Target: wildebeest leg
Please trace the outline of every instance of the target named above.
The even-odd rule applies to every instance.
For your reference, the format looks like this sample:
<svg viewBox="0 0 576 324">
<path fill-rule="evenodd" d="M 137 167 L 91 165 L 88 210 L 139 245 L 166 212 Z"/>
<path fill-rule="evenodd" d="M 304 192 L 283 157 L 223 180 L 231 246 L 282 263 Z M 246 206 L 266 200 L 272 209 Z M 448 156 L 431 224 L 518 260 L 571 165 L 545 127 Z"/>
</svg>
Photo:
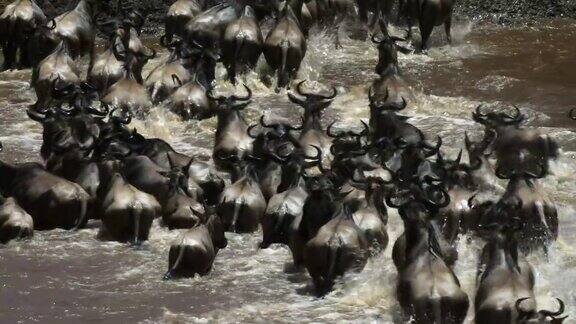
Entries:
<svg viewBox="0 0 576 324">
<path fill-rule="evenodd" d="M 396 24 L 400 24 L 402 17 L 403 13 L 404 15 L 405 0 L 399 0 L 398 3 L 398 8 Z"/>
<path fill-rule="evenodd" d="M 434 27 L 434 24 L 423 19 L 421 19 L 420 26 L 421 38 L 422 36 L 421 51 L 423 52 L 427 50 L 427 44 Z"/>
<path fill-rule="evenodd" d="M 13 68 L 15 66 L 17 47 L 16 43 L 12 42 L 8 40 L 4 43 L 2 47 L 3 49 L 4 63 L 2 69 L 2 71 L 8 70 Z"/>
<path fill-rule="evenodd" d="M 451 16 L 448 16 L 444 24 L 445 30 L 445 31 L 447 38 L 449 44 L 452 44 L 451 29 Z"/>
<path fill-rule="evenodd" d="M 30 55 L 28 53 L 25 49 L 23 46 L 19 47 L 19 57 L 18 68 L 21 69 L 29 68 L 32 66 L 31 63 Z"/>
<path fill-rule="evenodd" d="M 229 81 L 234 85 L 236 85 L 236 70 L 233 64 L 231 65 L 227 65 L 226 68 L 228 76 Z"/>
<path fill-rule="evenodd" d="M 409 15 L 407 18 L 407 40 L 412 40 L 412 34 L 413 20 Z"/>
<path fill-rule="evenodd" d="M 344 17 L 342 16 L 339 20 L 339 18 L 334 19 L 334 23 L 333 26 L 335 37 L 335 48 L 337 49 L 341 49 L 343 48 L 341 43 L 340 40 L 340 34 L 339 36 L 340 30 L 340 26 L 343 22 L 344 21 Z"/>
</svg>

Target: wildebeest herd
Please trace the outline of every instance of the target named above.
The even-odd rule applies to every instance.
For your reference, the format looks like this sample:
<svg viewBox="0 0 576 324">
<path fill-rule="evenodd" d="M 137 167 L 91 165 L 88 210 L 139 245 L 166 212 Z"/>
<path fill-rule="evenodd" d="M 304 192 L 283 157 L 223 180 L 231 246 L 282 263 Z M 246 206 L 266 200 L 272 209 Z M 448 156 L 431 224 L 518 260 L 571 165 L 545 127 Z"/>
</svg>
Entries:
<svg viewBox="0 0 576 324">
<path fill-rule="evenodd" d="M 251 233 L 262 229 L 261 249 L 280 243 L 289 246 L 295 268 L 307 269 L 319 297 L 331 291 L 336 280 L 346 272 L 361 271 L 369 258 L 378 258 L 388 245 L 388 209 L 397 209 L 404 224 L 404 233 L 394 243 L 392 257 L 398 272 L 397 299 L 406 315 L 418 323 L 463 323 L 469 308 L 469 297 L 461 288 L 453 268 L 459 257 L 454 242 L 464 233 L 482 238 L 486 243 L 479 259 L 474 309 L 477 323 L 563 323 L 564 304 L 559 298 L 557 311 L 541 310 L 536 305 L 533 268 L 525 258 L 530 253 L 548 253 L 548 247 L 558 236 L 558 211 L 540 183 L 549 173 L 549 161 L 557 157 L 559 148 L 552 139 L 534 129 L 521 126 L 526 116 L 517 108 L 496 110 L 480 106 L 472 113 L 473 120 L 484 126 L 484 136 L 476 142 L 462 134 L 469 162 L 464 162 L 462 150 L 454 160 L 441 153 L 442 137 L 433 143 L 400 112 L 411 105 L 412 94 L 398 66 L 397 50 L 410 51 L 403 43 L 405 38 L 390 35 L 387 24 L 393 1 L 310 0 L 246 1 L 250 4 L 216 4 L 200 0 L 177 0 L 167 12 L 165 33 L 158 42 L 170 55 L 143 79 L 143 67 L 158 54 L 140 40 L 146 14 L 133 5 L 114 10 L 105 1 L 81 0 L 70 11 L 49 20 L 33 0 L 15 0 L 0 17 L 0 39 L 4 55 L 4 69 L 33 67 L 32 84 L 38 99 L 27 111 L 29 117 L 43 126 L 41 154 L 44 163 L 0 163 L 0 242 L 31 238 L 34 230 L 81 229 L 91 220 L 102 223 L 98 238 L 137 245 L 148 238 L 155 217 L 170 229 L 187 229 L 169 249 L 167 279 L 204 275 L 210 271 L 219 249 L 227 247 L 225 232 Z M 337 30 L 344 16 L 357 12 L 361 21 L 367 24 L 378 50 L 377 78 L 368 89 L 370 121 L 361 123 L 361 130 L 343 129 L 334 122 L 325 128 L 322 115 L 339 93 L 335 88 L 318 90 L 311 82 L 294 80 L 304 57 L 309 27 L 316 23 L 335 28 L 336 46 L 341 47 Z M 236 94 L 217 94 L 214 88 L 216 64 L 224 65 L 229 81 L 236 85 L 238 75 L 254 69 L 262 53 L 271 69 L 277 72 L 277 89 L 290 88 L 287 100 L 302 108 L 303 116 L 297 125 L 284 119 L 275 120 L 262 115 L 257 124 L 249 125 L 241 111 L 251 103 L 252 90 L 244 84 Z M 146 119 L 150 108 L 161 102 L 184 120 L 218 118 L 211 162 L 178 153 L 167 141 L 143 136 L 130 126 L 133 118 Z M 452 0 L 404 0 L 399 2 L 399 20 L 407 17 L 408 25 L 419 21 L 424 47 L 434 25 L 444 24 L 450 40 Z M 481 198 L 492 189 L 494 177 L 509 181 L 504 194 L 497 199 Z M 97 31 L 107 40 L 104 52 L 94 51 Z M 273 26 L 264 39 L 260 26 L 263 19 L 273 19 Z M 87 55 L 91 56 L 86 74 L 79 68 L 77 59 Z M 114 18 L 102 22 L 101 11 Z M 576 120 L 576 110 L 569 115 Z"/>
</svg>

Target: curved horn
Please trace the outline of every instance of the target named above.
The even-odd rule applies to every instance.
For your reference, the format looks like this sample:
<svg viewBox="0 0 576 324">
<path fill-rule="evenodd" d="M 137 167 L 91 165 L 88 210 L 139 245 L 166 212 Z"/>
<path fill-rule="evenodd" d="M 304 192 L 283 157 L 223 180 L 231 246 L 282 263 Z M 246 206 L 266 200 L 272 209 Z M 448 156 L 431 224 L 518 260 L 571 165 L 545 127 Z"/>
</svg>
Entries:
<svg viewBox="0 0 576 324">
<path fill-rule="evenodd" d="M 371 40 L 373 43 L 378 45 L 382 43 L 381 39 L 379 42 L 376 38 L 376 36 L 374 33 L 371 37 Z"/>
<path fill-rule="evenodd" d="M 304 100 L 300 99 L 291 93 L 287 93 L 287 95 L 290 101 L 300 106 L 304 107 L 306 106 L 306 102 Z"/>
<path fill-rule="evenodd" d="M 250 125 L 247 130 L 247 133 L 251 138 L 256 139 L 258 136 L 258 134 L 254 135 L 252 134 L 252 130 L 258 126 L 255 124 L 251 125 Z"/>
<path fill-rule="evenodd" d="M 445 189 L 439 186 L 433 186 L 431 187 L 439 190 L 437 191 L 441 193 L 441 199 L 443 200 L 432 200 L 427 194 L 425 200 L 429 205 L 430 205 L 436 208 L 443 208 L 449 205 L 450 203 L 450 197 L 448 193 L 447 193 Z"/>
<path fill-rule="evenodd" d="M 467 131 L 465 131 L 465 136 L 464 141 L 465 139 L 465 144 L 467 151 L 470 151 L 472 146 L 472 143 L 468 135 Z"/>
<path fill-rule="evenodd" d="M 266 124 L 265 120 L 265 116 L 263 115 L 261 115 L 260 120 L 260 125 L 265 128 L 272 128 L 276 125 L 272 124 Z"/>
<path fill-rule="evenodd" d="M 473 194 L 467 201 L 468 206 L 470 209 L 474 209 L 476 206 L 476 204 L 474 203 L 477 197 L 478 193 L 477 192 Z"/>
<path fill-rule="evenodd" d="M 544 310 L 539 311 L 539 313 L 545 316 L 549 317 L 553 317 L 553 318 L 560 315 L 564 312 L 565 308 L 565 304 L 564 303 L 560 298 L 556 298 L 559 304 L 559 308 L 558 311 L 555 312 Z"/>
<path fill-rule="evenodd" d="M 303 96 L 307 96 L 306 95 L 302 90 L 302 88 L 303 84 L 308 80 L 304 80 L 300 82 L 297 85 L 296 89 L 299 95 Z"/>
<path fill-rule="evenodd" d="M 322 159 L 322 152 L 321 148 L 315 145 L 308 145 L 314 148 L 317 152 L 316 156 L 309 156 L 305 154 L 304 153 L 304 158 L 307 159 L 321 161 Z"/>
<path fill-rule="evenodd" d="M 462 158 L 463 152 L 462 148 L 459 152 L 459 153 L 455 161 L 454 162 L 457 167 L 460 163 Z"/>
<path fill-rule="evenodd" d="M 576 120 L 576 108 L 572 108 L 574 109 L 571 109 L 569 113 L 569 117 L 574 120 Z"/>
<path fill-rule="evenodd" d="M 337 121 L 334 121 L 328 126 L 327 131 L 327 135 L 330 137 L 334 138 L 338 138 L 342 136 L 343 134 L 340 133 L 340 134 L 335 133 L 331 130 L 333 130 L 333 127 L 336 122 Z"/>
<path fill-rule="evenodd" d="M 41 123 L 45 121 L 49 118 L 48 114 L 48 110 L 45 112 L 40 112 L 33 108 L 35 107 L 33 105 L 26 110 L 26 112 L 29 118 L 33 120 Z"/>
<path fill-rule="evenodd" d="M 52 19 L 46 24 L 46 28 L 50 30 L 52 30 L 56 29 L 57 25 L 57 23 L 54 17 L 53 19 Z"/>
<path fill-rule="evenodd" d="M 251 99 L 252 97 L 252 91 L 247 85 L 243 84 L 243 85 L 247 92 L 247 95 L 243 97 L 241 97 L 234 95 L 230 98 L 233 100 L 242 101 L 246 101 Z"/>
<path fill-rule="evenodd" d="M 530 316 L 531 314 L 531 313 L 525 310 L 520 307 L 523 301 L 531 299 L 530 297 L 525 297 L 517 300 L 515 304 L 515 307 L 518 313 L 521 318 L 528 316 L 526 315 Z"/>
<path fill-rule="evenodd" d="M 363 120 L 361 120 L 361 122 L 363 126 L 364 130 L 360 133 L 356 135 L 360 137 L 362 136 L 366 136 L 370 133 L 370 129 L 368 124 Z"/>
<path fill-rule="evenodd" d="M 486 114 L 481 111 L 484 106 L 482 103 L 481 105 L 477 106 L 475 110 L 472 115 L 474 120 L 475 121 L 479 123 L 484 124 L 486 121 L 487 114 Z"/>
<path fill-rule="evenodd" d="M 495 174 L 499 179 L 508 180 L 515 176 L 517 174 L 515 171 L 511 170 L 510 169 L 509 173 L 504 173 L 502 166 L 498 166 L 495 171 Z"/>
<path fill-rule="evenodd" d="M 174 74 L 172 74 L 172 79 L 174 83 L 178 84 L 179 88 L 180 87 L 184 84 L 183 83 L 179 77 L 178 75 Z"/>
</svg>

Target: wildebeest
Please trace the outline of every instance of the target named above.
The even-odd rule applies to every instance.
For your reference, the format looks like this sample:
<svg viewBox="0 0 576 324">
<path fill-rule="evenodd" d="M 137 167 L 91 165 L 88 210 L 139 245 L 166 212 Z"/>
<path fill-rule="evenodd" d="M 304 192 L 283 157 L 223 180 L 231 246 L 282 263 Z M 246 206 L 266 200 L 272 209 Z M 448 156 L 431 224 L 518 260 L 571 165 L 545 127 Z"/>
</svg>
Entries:
<svg viewBox="0 0 576 324">
<path fill-rule="evenodd" d="M 48 107 L 50 102 L 53 97 L 52 91 L 56 86 L 61 89 L 65 88 L 70 85 L 80 85 L 80 77 L 81 73 L 80 68 L 70 55 L 70 51 L 66 42 L 61 41 L 51 54 L 41 61 L 33 70 L 31 84 L 35 91 L 38 99 L 35 106 L 43 109 Z"/>
<path fill-rule="evenodd" d="M 244 86 L 248 93 L 243 98 L 235 95 L 228 97 L 221 96 L 215 97 L 209 93 L 209 98 L 215 101 L 216 112 L 218 121 L 213 152 L 213 158 L 216 165 L 221 168 L 226 169 L 232 169 L 229 160 L 224 160 L 220 157 L 228 157 L 235 156 L 237 160 L 242 160 L 246 155 L 251 153 L 253 148 L 253 140 L 248 134 L 248 125 L 241 114 L 241 110 L 251 103 L 252 91 L 246 86 Z"/>
<path fill-rule="evenodd" d="M 102 221 L 100 236 L 105 239 L 110 239 L 122 242 L 130 242 L 136 245 L 143 241 L 147 240 L 153 220 L 160 215 L 161 209 L 160 205 L 153 196 L 143 192 L 128 183 L 120 172 L 120 168 L 119 161 L 106 161 L 101 164 L 101 184 L 98 195 L 102 213 L 101 217 Z"/>
<path fill-rule="evenodd" d="M 175 277 L 193 277 L 196 273 L 202 276 L 209 273 L 211 269 L 218 250 L 226 247 L 227 243 L 221 221 L 217 215 L 211 215 L 205 224 L 193 228 L 182 234 L 177 241 L 170 247 L 169 256 L 169 269 L 164 278 L 166 281 Z"/>
<path fill-rule="evenodd" d="M 90 60 L 93 60 L 96 31 L 96 15 L 102 10 L 109 11 L 108 1 L 92 0 L 80 0 L 73 9 L 58 16 L 53 20 L 54 28 L 48 28 L 40 29 L 35 40 L 34 47 L 29 48 L 40 55 L 39 60 L 62 41 L 66 43 L 70 49 L 71 57 L 75 59 L 86 54 L 90 54 Z"/>
<path fill-rule="evenodd" d="M 517 320 L 519 324 L 561 324 L 567 319 L 568 315 L 560 317 L 563 313 L 565 309 L 565 304 L 560 298 L 556 298 L 559 304 L 559 308 L 557 311 L 541 310 L 537 311 L 534 309 L 524 310 L 522 304 L 531 298 L 525 297 L 526 298 L 521 298 L 516 301 L 515 306 L 518 314 L 518 318 Z"/>
<path fill-rule="evenodd" d="M 488 243 L 483 248 L 478 269 L 477 282 L 478 287 L 475 301 L 476 321 L 480 323 L 520 323 L 518 310 L 515 306 L 518 299 L 528 298 L 523 304 L 523 312 L 536 311 L 536 306 L 534 292 L 535 277 L 532 267 L 518 251 L 518 244 L 513 223 L 512 215 L 501 214 L 501 216 L 508 218 L 508 222 L 497 227 Z M 506 209 L 501 211 L 506 213 Z"/>
<path fill-rule="evenodd" d="M 0 47 L 2 47 L 4 60 L 1 71 L 17 68 L 26 68 L 31 66 L 32 62 L 29 41 L 37 29 L 45 25 L 47 18 L 35 0 L 16 0 L 5 8 L 3 13 L 0 16 Z M 17 55 L 20 56 L 18 60 Z"/>
<path fill-rule="evenodd" d="M 193 18 L 202 12 L 205 6 L 205 0 L 176 0 L 169 8 L 165 18 L 165 31 L 168 41 L 171 41 L 174 36 L 184 37 L 184 26 Z"/>
<path fill-rule="evenodd" d="M 266 37 L 264 44 L 264 54 L 268 63 L 273 70 L 277 72 L 277 92 L 281 88 L 287 87 L 291 79 L 295 78 L 306 52 L 306 39 L 302 31 L 299 20 L 290 6 L 286 6 L 276 24 Z"/>
<path fill-rule="evenodd" d="M 222 220 L 225 230 L 240 233 L 250 233 L 257 230 L 266 209 L 266 201 L 261 191 L 254 165 L 249 156 L 245 157 L 246 160 L 239 161 L 237 157 L 233 155 L 228 157 L 221 157 L 221 159 L 227 160 L 232 164 L 236 165 L 233 175 L 233 183 L 223 190 L 217 210 L 219 215 Z"/>
<path fill-rule="evenodd" d="M 556 240 L 558 236 L 558 215 L 556 207 L 554 203 L 548 196 L 545 190 L 537 179 L 543 178 L 547 172 L 543 166 L 540 174 L 534 174 L 530 172 L 524 172 L 512 171 L 508 173 L 503 173 L 497 170 L 497 176 L 503 179 L 509 179 L 508 185 L 502 199 L 504 201 L 517 202 L 519 209 L 515 210 L 514 215 L 522 220 L 524 226 L 520 232 L 521 249 L 525 250 L 530 250 L 536 248 L 543 248 L 546 253 L 549 242 Z"/>
<path fill-rule="evenodd" d="M 183 35 L 184 40 L 190 44 L 196 42 L 207 48 L 217 48 L 227 26 L 232 22 L 238 18 L 235 8 L 229 4 L 224 3 L 220 3 L 200 13 L 188 21 L 184 28 Z"/>
<path fill-rule="evenodd" d="M 348 271 L 361 271 L 364 267 L 367 261 L 369 255 L 368 250 L 369 244 L 363 232 L 354 221 L 351 214 L 345 205 L 341 204 L 333 218 L 319 229 L 315 236 L 308 241 L 304 249 L 304 263 L 314 283 L 317 293 L 322 295 L 330 291 L 336 278 Z"/>
<path fill-rule="evenodd" d="M 243 13 L 239 19 L 229 24 L 224 33 L 222 40 L 222 61 L 227 70 L 229 80 L 235 85 L 236 79 L 237 74 L 245 72 L 255 67 L 262 51 L 263 37 L 253 9 L 249 6 L 246 6 Z"/>
<path fill-rule="evenodd" d="M 139 82 L 135 72 L 135 66 L 137 63 L 137 56 L 129 49 L 130 37 L 130 33 L 126 33 L 122 39 L 123 48 L 125 49 L 123 55 L 118 51 L 117 47 L 114 47 L 114 55 L 124 62 L 124 73 L 123 77 L 112 85 L 107 91 L 103 93 L 101 100 L 103 104 L 127 111 L 142 119 L 152 105 L 151 101 L 145 87 Z"/>
<path fill-rule="evenodd" d="M 521 128 L 520 125 L 525 118 L 518 108 L 514 107 L 515 112 L 513 115 L 502 112 L 492 111 L 486 112 L 482 110 L 483 106 L 478 106 L 473 115 L 473 119 L 477 122 L 485 126 L 487 133 L 491 132 L 495 132 L 495 138 L 491 147 L 497 159 L 496 169 L 501 169 L 505 172 L 519 168 L 530 170 L 533 172 L 538 172 L 538 166 L 543 165 L 547 168 L 550 160 L 558 157 L 558 145 L 550 136 L 541 133 L 535 129 Z"/>
<path fill-rule="evenodd" d="M 434 27 L 444 24 L 446 35 L 449 43 L 451 43 L 451 31 L 452 13 L 455 0 L 406 0 L 405 5 L 405 11 L 408 19 L 409 37 L 411 36 L 413 23 L 418 21 L 420 31 L 422 38 L 421 49 L 426 51 L 429 38 L 432 32 Z"/>
<path fill-rule="evenodd" d="M 330 106 L 337 93 L 336 89 L 333 86 L 331 95 L 327 95 L 304 92 L 303 87 L 305 81 L 301 81 L 296 87 L 297 93 L 305 98 L 304 101 L 291 93 L 288 93 L 289 100 L 303 108 L 304 112 L 303 128 L 298 140 L 301 146 L 305 151 L 307 156 L 314 156 L 319 148 L 322 154 L 322 161 L 321 166 L 331 164 L 331 152 L 332 138 L 328 136 L 322 125 L 322 116 L 324 109 Z"/>
<path fill-rule="evenodd" d="M 375 71 L 380 76 L 372 84 L 370 88 L 370 92 L 376 105 L 391 107 L 388 109 L 400 110 L 406 107 L 413 99 L 413 95 L 408 85 L 402 76 L 398 63 L 397 48 L 402 48 L 395 43 L 404 39 L 389 35 L 385 24 L 380 19 L 380 23 L 383 35 L 380 41 L 374 35 L 371 40 L 378 46 L 379 58 Z"/>
<path fill-rule="evenodd" d="M 397 292 L 397 298 L 407 316 L 412 316 L 415 323 L 463 323 L 469 306 L 469 301 L 467 296 L 460 286 L 459 281 L 450 267 L 446 264 L 443 250 L 440 246 L 438 233 L 422 218 L 421 213 L 428 214 L 428 208 L 435 209 L 445 203 L 427 198 L 428 202 L 426 204 L 413 200 L 400 207 L 399 211 L 405 225 L 406 237 L 404 249 L 405 259 L 400 265 Z M 447 197 L 446 192 L 443 197 Z"/>
<path fill-rule="evenodd" d="M 14 165 L 0 161 L 0 191 L 16 199 L 22 208 L 33 217 L 35 230 L 47 230 L 57 228 L 71 229 L 84 227 L 88 220 L 86 216 L 90 197 L 82 187 L 48 172 L 39 163 L 24 163 Z"/>
</svg>

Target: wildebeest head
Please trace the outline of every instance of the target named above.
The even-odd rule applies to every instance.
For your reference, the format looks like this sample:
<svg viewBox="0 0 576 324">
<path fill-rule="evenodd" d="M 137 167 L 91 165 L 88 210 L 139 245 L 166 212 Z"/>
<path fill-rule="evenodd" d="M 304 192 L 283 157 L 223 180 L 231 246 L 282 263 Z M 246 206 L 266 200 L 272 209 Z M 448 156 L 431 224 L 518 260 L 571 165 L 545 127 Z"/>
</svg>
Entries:
<svg viewBox="0 0 576 324">
<path fill-rule="evenodd" d="M 321 166 L 321 151 L 319 147 L 314 147 L 317 151 L 317 156 L 310 156 L 306 155 L 306 151 L 298 147 L 293 148 L 292 151 L 287 154 L 283 154 L 282 150 L 287 148 L 288 145 L 284 145 L 279 147 L 275 153 L 270 155 L 276 162 L 281 164 L 282 168 L 280 183 L 277 192 L 283 192 L 293 186 L 297 185 L 302 177 L 306 175 L 306 170 L 313 167 Z"/>
<path fill-rule="evenodd" d="M 369 126 L 363 121 L 361 121 L 364 129 L 360 132 L 355 132 L 351 130 L 338 132 L 333 129 L 336 122 L 335 120 L 327 129 L 327 135 L 333 139 L 331 148 L 331 152 L 336 158 L 340 157 L 344 155 L 351 155 L 360 154 L 362 155 L 366 153 L 363 149 L 364 143 L 369 133 Z"/>
<path fill-rule="evenodd" d="M 466 149 L 468 153 L 471 165 L 481 164 L 488 158 L 492 155 L 492 151 L 490 149 L 497 135 L 493 129 L 486 129 L 483 139 L 479 142 L 476 143 L 471 141 L 466 131 L 465 134 L 465 143 Z"/>
<path fill-rule="evenodd" d="M 559 317 L 564 313 L 565 307 L 564 303 L 560 298 L 556 298 L 559 304 L 559 309 L 556 311 L 543 310 L 537 311 L 533 310 L 527 311 L 522 308 L 522 303 L 531 298 L 527 297 L 525 298 L 521 298 L 516 301 L 515 306 L 518 313 L 518 324 L 562 324 L 568 316 Z"/>
<path fill-rule="evenodd" d="M 308 93 L 303 90 L 303 86 L 306 80 L 299 82 L 296 88 L 297 92 L 300 96 L 304 97 L 306 99 L 301 99 L 291 93 L 288 93 L 289 100 L 294 103 L 305 109 L 305 123 L 311 121 L 313 117 L 319 118 L 322 112 L 325 108 L 329 107 L 333 100 L 337 94 L 337 90 L 333 86 L 331 95 L 324 95 L 316 93 Z"/>
<path fill-rule="evenodd" d="M 514 106 L 515 114 L 510 114 L 500 111 L 492 111 L 486 112 L 482 111 L 483 106 L 481 105 L 476 108 L 476 109 L 472 116 L 475 121 L 489 128 L 507 127 L 508 126 L 518 127 L 520 123 L 524 121 L 525 117 L 520 111 L 519 108 Z"/>
<path fill-rule="evenodd" d="M 244 87 L 248 93 L 244 96 L 240 96 L 234 95 L 226 97 L 221 95 L 216 97 L 210 92 L 207 93 L 208 98 L 212 100 L 215 104 L 215 108 L 217 113 L 226 115 L 230 113 L 235 111 L 239 111 L 247 107 L 252 101 L 252 91 L 248 86 L 244 85 Z"/>
<path fill-rule="evenodd" d="M 380 75 L 384 75 L 392 73 L 399 73 L 397 50 L 399 49 L 403 52 L 410 52 L 410 49 L 404 47 L 397 44 L 398 41 L 404 41 L 407 39 L 389 35 L 385 22 L 381 18 L 380 25 L 383 35 L 379 41 L 375 35 L 372 36 L 372 42 L 378 46 L 379 60 L 376 69 L 376 73 Z"/>
<path fill-rule="evenodd" d="M 402 103 L 400 104 L 394 102 L 390 102 L 387 100 L 389 97 L 389 91 L 387 88 L 383 100 L 380 100 L 374 96 L 372 87 L 370 86 L 368 95 L 369 99 L 371 114 L 371 118 L 376 119 L 378 115 L 384 112 L 390 111 L 395 112 L 400 111 L 406 108 L 407 102 L 405 98 L 402 98 Z"/>
<path fill-rule="evenodd" d="M 475 190 L 477 187 L 472 172 L 479 169 L 481 166 L 481 160 L 474 160 L 475 163 L 468 165 L 461 163 L 462 155 L 462 149 L 455 160 L 446 160 L 440 152 L 437 155 L 436 163 L 448 188 L 451 188 L 456 186 L 470 190 Z"/>
</svg>

